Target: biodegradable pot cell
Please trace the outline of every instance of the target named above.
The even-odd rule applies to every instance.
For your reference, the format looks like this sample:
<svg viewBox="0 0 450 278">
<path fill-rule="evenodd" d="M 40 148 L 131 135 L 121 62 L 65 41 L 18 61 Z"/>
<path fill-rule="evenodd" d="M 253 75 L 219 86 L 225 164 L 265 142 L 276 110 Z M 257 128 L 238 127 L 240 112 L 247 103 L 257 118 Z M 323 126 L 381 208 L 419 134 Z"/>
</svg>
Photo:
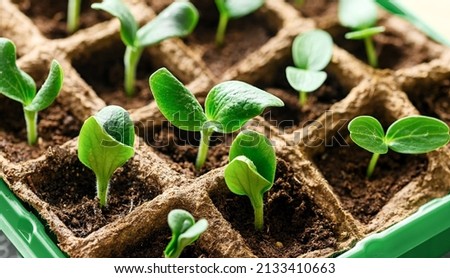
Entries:
<svg viewBox="0 0 450 278">
<path fill-rule="evenodd" d="M 188 210 L 197 219 L 206 218 L 210 226 L 196 242 L 182 253 L 181 257 L 328 257 L 340 254 L 368 235 L 381 231 L 413 214 L 421 205 L 450 192 L 450 150 L 448 146 L 425 155 L 411 156 L 388 153 L 380 161 L 373 178 L 386 183 L 384 176 L 391 175 L 392 186 L 384 190 L 363 176 L 369 155 L 349 142 L 347 127 L 349 120 L 363 114 L 377 116 L 385 126 L 404 116 L 421 113 L 436 116 L 448 122 L 445 112 L 450 66 L 448 49 L 434 43 L 406 22 L 383 13 L 380 20 L 387 27 L 389 36 L 396 36 L 393 48 L 401 50 L 405 47 L 396 45 L 401 40 L 411 49 L 401 61 L 390 60 L 392 53 L 381 50 L 381 65 L 390 69 L 373 69 L 364 63 L 364 56 L 350 51 L 339 39 L 345 30 L 339 26 L 335 13 L 337 1 L 326 1 L 323 12 L 308 8 L 309 3 L 298 11 L 286 0 L 270 0 L 253 15 L 230 24 L 227 36 L 232 41 L 234 32 L 242 26 L 238 40 L 243 41 L 254 20 L 261 23 L 261 32 L 267 36 L 254 47 L 238 42 L 229 43 L 245 49 L 235 51 L 242 55 L 234 59 L 228 57 L 227 46 L 221 50 L 208 49 L 217 18 L 217 12 L 212 1 L 193 0 L 204 17 L 193 35 L 182 39 L 170 39 L 147 49 L 141 62 L 143 100 L 115 102 L 114 91 L 120 91 L 122 77 L 119 72 L 123 48 L 119 33 L 119 22 L 113 19 L 97 23 L 70 36 L 55 40 L 46 38 L 33 23 L 19 8 L 24 1 L 2 0 L 0 12 L 0 35 L 8 37 L 15 42 L 20 59 L 18 64 L 41 83 L 53 58 L 61 61 L 65 74 L 63 90 L 53 105 L 40 114 L 39 124 L 42 131 L 37 153 L 26 151 L 27 157 L 7 153 L 23 144 L 23 124 L 7 112 L 19 114 L 20 106 L 0 96 L 1 117 L 5 120 L 0 124 L 0 176 L 15 195 L 36 211 L 55 235 L 58 246 L 70 257 L 163 257 L 163 251 L 171 236 L 167 223 L 167 213 L 176 208 Z M 263 115 L 252 120 L 244 127 L 265 134 L 273 143 L 277 158 L 276 179 L 272 190 L 265 194 L 265 226 L 261 232 L 254 232 L 252 211 L 247 197 L 234 195 L 228 190 L 223 176 L 230 144 L 236 134 L 217 136 L 210 149 L 206 167 L 200 171 L 195 171 L 193 164 L 197 150 L 195 133 L 183 132 L 171 127 L 161 114 L 144 83 L 150 74 L 161 66 L 166 67 L 186 85 L 202 103 L 211 87 L 222 81 L 233 79 L 245 81 L 282 97 L 288 107 L 267 111 L 295 124 L 287 130 Z M 77 135 L 82 122 L 108 103 L 117 103 L 127 107 L 136 126 L 136 155 L 113 175 L 110 192 L 111 206 L 101 209 L 96 201 L 94 174 L 77 160 Z M 331 100 L 309 118 L 297 112 L 297 93 L 290 89 L 284 78 L 284 68 L 292 63 L 291 42 L 298 34 L 321 26 L 332 33 L 335 40 L 332 60 L 325 70 L 330 76 L 316 98 L 331 92 Z M 151 19 L 173 1 L 143 1 L 126 1 L 141 25 Z M 423 54 L 416 60 L 410 59 L 418 51 Z"/>
</svg>

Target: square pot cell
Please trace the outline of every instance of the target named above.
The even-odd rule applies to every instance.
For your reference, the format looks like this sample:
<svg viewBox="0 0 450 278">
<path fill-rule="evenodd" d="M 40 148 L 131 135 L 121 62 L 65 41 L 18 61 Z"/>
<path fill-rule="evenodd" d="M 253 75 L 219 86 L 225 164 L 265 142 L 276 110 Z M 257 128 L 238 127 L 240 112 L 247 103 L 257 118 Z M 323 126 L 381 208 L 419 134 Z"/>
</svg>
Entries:
<svg viewBox="0 0 450 278">
<path fill-rule="evenodd" d="M 386 68 L 395 70 L 409 67 L 423 63 L 429 62 L 437 57 L 430 50 L 430 41 L 417 40 L 417 34 L 412 37 L 411 33 L 417 33 L 417 31 L 411 24 L 404 30 L 405 26 L 398 27 L 394 24 L 401 21 L 390 21 L 386 16 L 378 20 L 376 26 L 383 26 L 386 28 L 385 32 L 373 36 L 374 45 L 378 58 L 378 67 L 382 69 Z M 340 25 L 336 25 L 326 30 L 332 35 L 334 43 L 367 64 L 368 62 L 364 42 L 363 40 L 349 40 L 345 38 L 345 34 L 351 30 Z M 402 21 L 403 25 L 408 24 Z"/>
<path fill-rule="evenodd" d="M 34 0 L 12 0 L 12 2 L 16 4 L 21 11 L 29 17 L 38 28 L 44 36 L 50 39 L 56 39 L 66 37 L 71 35 L 67 33 L 67 11 L 68 1 Z M 80 17 L 80 29 L 88 28 L 98 23 L 110 19 L 111 17 L 98 11 L 91 9 L 91 4 L 97 2 L 102 2 L 99 0 L 81 0 Z"/>
<path fill-rule="evenodd" d="M 278 159 L 274 186 L 264 195 L 264 227 L 261 232 L 255 231 L 253 209 L 247 196 L 239 196 L 230 192 L 226 186 L 210 193 L 211 198 L 214 204 L 231 226 L 240 233 L 246 243 L 257 257 L 277 258 L 296 257 L 301 256 L 307 253 L 328 250 L 326 253 L 330 254 L 338 245 L 340 236 L 336 224 L 326 217 L 327 213 L 315 203 L 308 193 L 308 191 L 296 176 L 294 172 L 286 161 Z"/>
<path fill-rule="evenodd" d="M 44 202 L 48 204 L 50 209 L 66 226 L 76 237 L 84 238 L 108 224 L 122 218 L 144 203 L 154 198 L 161 193 L 160 187 L 153 182 L 145 179 L 145 167 L 136 155 L 114 173 L 110 183 L 107 207 L 101 208 L 96 195 L 96 181 L 94 173 L 79 161 L 75 149 L 51 148 L 45 159 L 38 164 L 33 172 L 26 175 L 23 179 L 30 189 Z"/>
<path fill-rule="evenodd" d="M 93 89 L 100 98 L 104 100 L 107 105 L 119 105 L 126 109 L 132 109 L 142 107 L 149 104 L 152 101 L 153 97 L 150 91 L 148 80 L 150 76 L 157 68 L 153 66 L 152 59 L 147 51 L 144 50 L 140 61 L 138 65 L 136 76 L 136 83 L 134 96 L 128 98 L 124 90 L 124 68 L 123 59 L 125 51 L 125 47 L 122 41 L 118 38 L 113 38 L 107 46 L 92 52 L 87 52 L 73 60 L 72 64 L 80 75 Z"/>
<path fill-rule="evenodd" d="M 316 166 L 325 178 L 333 190 L 338 196 L 344 209 L 348 211 L 358 220 L 363 224 L 367 224 L 376 217 L 381 210 L 390 200 L 395 195 L 405 187 L 415 181 L 422 179 L 428 170 L 428 159 L 427 155 L 411 155 L 401 154 L 391 151 L 386 154 L 380 156 L 373 174 L 370 179 L 366 177 L 366 171 L 372 154 L 356 145 L 351 141 L 347 127 L 349 119 L 343 128 L 339 129 L 339 134 L 337 137 L 345 140 L 333 141 L 325 147 L 324 151 L 317 154 L 312 158 Z M 380 120 L 385 130 L 395 120 L 388 116 L 386 111 L 379 110 L 368 114 Z"/>
<path fill-rule="evenodd" d="M 285 73 L 285 66 L 274 72 L 276 77 L 273 83 L 265 84 L 261 84 L 259 87 L 276 96 L 284 102 L 285 107 L 275 107 L 266 109 L 263 115 L 266 121 L 280 129 L 280 132 L 290 133 L 294 130 L 305 127 L 311 124 L 331 107 L 335 103 L 344 98 L 348 92 L 339 82 L 338 78 L 327 71 L 327 78 L 324 84 L 315 91 L 308 93 L 308 100 L 306 104 L 301 107 L 299 103 L 299 92 L 292 88 L 287 81 Z"/>
</svg>

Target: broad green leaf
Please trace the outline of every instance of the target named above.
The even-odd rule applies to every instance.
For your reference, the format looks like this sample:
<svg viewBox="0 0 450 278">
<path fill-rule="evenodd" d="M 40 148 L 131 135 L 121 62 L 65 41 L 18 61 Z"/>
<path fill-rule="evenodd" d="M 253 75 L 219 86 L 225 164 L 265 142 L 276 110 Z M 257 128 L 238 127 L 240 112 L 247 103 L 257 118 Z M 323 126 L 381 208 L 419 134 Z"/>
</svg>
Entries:
<svg viewBox="0 0 450 278">
<path fill-rule="evenodd" d="M 12 41 L 5 38 L 0 38 L 0 93 L 11 99 L 12 99 L 26 105 L 30 104 L 36 93 L 36 86 L 34 80 L 26 73 L 18 68 L 16 64 L 16 48 Z"/>
<path fill-rule="evenodd" d="M 367 28 L 372 26 L 376 23 L 377 19 L 377 8 L 375 0 L 339 0 L 338 13 L 339 20 L 342 25 L 349 28 L 358 30 Z"/>
<path fill-rule="evenodd" d="M 253 162 L 245 156 L 241 155 L 234 158 L 226 167 L 224 173 L 225 181 L 227 185 L 231 192 L 238 195 L 245 195 L 249 197 L 253 205 L 258 206 L 262 205 L 261 203 L 262 199 L 262 195 L 272 187 L 272 183 L 259 174 Z"/>
<path fill-rule="evenodd" d="M 398 120 L 391 125 L 387 131 L 386 138 L 387 143 L 391 149 L 399 153 L 414 154 L 427 153 L 445 145 L 449 142 L 449 128 L 447 124 L 440 120 L 431 117 L 423 116 L 410 116 Z"/>
<path fill-rule="evenodd" d="M 260 89 L 241 81 L 227 81 L 219 84 L 212 88 L 207 97 L 205 103 L 206 116 L 209 121 L 218 122 L 220 127 L 217 131 L 223 133 L 228 133 L 236 131 L 250 119 L 262 113 L 265 108 L 273 106 L 279 107 L 284 106 L 284 103 L 278 98 Z"/>
<path fill-rule="evenodd" d="M 119 142 L 125 145 L 132 147 L 134 146 L 135 133 L 134 128 L 134 124 L 129 115 L 127 111 L 121 107 L 113 105 L 105 107 L 101 110 L 94 116 L 98 122 L 109 135 Z"/>
<path fill-rule="evenodd" d="M 272 184 L 274 182 L 276 167 L 276 157 L 274 148 L 266 136 L 251 130 L 245 130 L 240 132 L 231 145 L 229 153 L 229 160 L 231 161 L 235 158 L 242 155 L 251 160 L 256 167 L 258 173 Z"/>
<path fill-rule="evenodd" d="M 184 249 L 187 246 L 191 244 L 197 240 L 204 231 L 206 231 L 207 227 L 208 227 L 208 223 L 206 219 L 200 219 L 200 220 L 195 223 L 195 224 L 191 226 L 179 236 L 178 241 L 178 248 Z"/>
<path fill-rule="evenodd" d="M 168 215 L 168 224 L 173 234 L 179 235 L 184 232 L 195 223 L 194 217 L 188 212 L 184 210 L 180 209 L 175 209 L 171 211 L 170 211 Z"/>
<path fill-rule="evenodd" d="M 134 149 L 117 141 L 111 136 L 101 127 L 96 118 L 92 116 L 86 120 L 81 129 L 79 137 L 78 148 L 78 156 L 81 162 L 95 173 L 101 179 L 109 180 L 116 169 L 120 167 L 128 161 L 134 154 Z"/>
<path fill-rule="evenodd" d="M 105 11 L 118 18 L 121 24 L 120 34 L 123 41 L 127 46 L 136 46 L 136 37 L 138 26 L 133 16 L 127 6 L 120 0 L 103 0 L 103 3 L 95 3 L 90 6 L 94 9 L 101 10 Z"/>
<path fill-rule="evenodd" d="M 215 0 L 218 8 L 221 13 L 223 12 L 227 14 L 229 18 L 237 18 L 245 16 L 257 10 L 264 4 L 265 0 Z"/>
<path fill-rule="evenodd" d="M 373 27 L 360 30 L 351 32 L 345 34 L 345 38 L 348 39 L 359 40 L 364 39 L 368 37 L 371 37 L 377 34 L 381 33 L 385 31 L 385 27 L 381 26 L 376 26 L 378 27 Z"/>
<path fill-rule="evenodd" d="M 142 47 L 155 44 L 172 37 L 183 37 L 188 35 L 193 31 L 197 24 L 199 17 L 198 12 L 194 5 L 189 2 L 174 2 L 164 10 L 154 19 L 138 30 L 137 35 L 138 41 L 137 43 L 139 47 Z"/>
<path fill-rule="evenodd" d="M 207 120 L 205 115 L 201 106 L 192 93 L 175 77 L 165 68 L 161 68 L 152 74 L 149 79 L 150 87 L 157 105 L 164 116 L 174 125 L 183 130 L 194 131 L 200 131 Z"/>
<path fill-rule="evenodd" d="M 384 131 L 382 125 L 378 120 L 373 117 L 369 116 L 360 116 L 355 118 L 349 123 L 348 128 L 350 132 L 350 136 L 353 141 L 359 146 L 373 153 L 384 154 L 388 152 L 388 146 L 385 141 Z"/>
<path fill-rule="evenodd" d="M 61 67 L 59 63 L 55 60 L 53 60 L 51 65 L 50 72 L 46 80 L 30 104 L 25 106 L 25 110 L 38 112 L 46 108 L 51 105 L 58 95 L 62 87 L 63 81 L 63 72 Z"/>
<path fill-rule="evenodd" d="M 295 66 L 298 68 L 306 70 L 313 70 L 318 71 L 324 69 L 329 63 L 332 57 L 333 47 L 333 42 L 331 36 L 326 32 L 322 30 L 313 30 L 297 36 L 294 40 L 292 47 L 292 54 Z"/>
<path fill-rule="evenodd" d="M 295 90 L 305 92 L 311 92 L 317 90 L 325 81 L 327 77 L 326 72 L 320 71 L 311 71 L 300 69 L 293 67 L 286 67 L 286 76 L 289 83 Z"/>
</svg>

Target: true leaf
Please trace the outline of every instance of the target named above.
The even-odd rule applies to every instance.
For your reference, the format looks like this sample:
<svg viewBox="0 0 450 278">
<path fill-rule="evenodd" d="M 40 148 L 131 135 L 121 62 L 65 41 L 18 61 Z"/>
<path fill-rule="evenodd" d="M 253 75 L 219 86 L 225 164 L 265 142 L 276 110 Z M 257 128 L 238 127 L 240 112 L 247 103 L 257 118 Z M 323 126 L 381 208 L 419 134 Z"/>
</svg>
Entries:
<svg viewBox="0 0 450 278">
<path fill-rule="evenodd" d="M 14 44 L 9 40 L 5 38 L 0 38 L 0 93 L 4 94 L 7 97 L 26 105 L 30 104 L 35 96 L 36 90 L 36 86 L 34 80 L 26 73 L 18 68 L 16 64 L 16 49 Z"/>
<path fill-rule="evenodd" d="M 172 37 L 183 37 L 188 35 L 193 31 L 197 24 L 199 16 L 198 12 L 194 6 L 189 2 L 174 2 L 164 10 L 154 19 L 141 28 L 137 33 L 139 47 L 142 47 L 155 44 Z"/>
<path fill-rule="evenodd" d="M 386 133 L 386 141 L 390 148 L 396 152 L 408 154 L 417 154 L 430 152 L 448 143 L 449 139 L 449 126 L 442 121 L 431 117 L 421 116 L 410 116 L 398 120 L 390 126 Z"/>
<path fill-rule="evenodd" d="M 123 41 L 126 45 L 131 46 L 136 46 L 136 37 L 138 26 L 133 16 L 130 11 L 124 3 L 120 0 L 103 0 L 103 3 L 95 3 L 90 6 L 94 9 L 103 10 L 109 13 L 118 18 L 121 24 L 120 34 Z"/>
<path fill-rule="evenodd" d="M 237 18 L 245 16 L 257 10 L 264 4 L 265 0 L 215 0 L 217 6 L 220 11 L 225 13 L 231 18 Z"/>
<path fill-rule="evenodd" d="M 174 76 L 165 68 L 161 68 L 152 74 L 150 78 L 150 87 L 158 107 L 163 115 L 174 125 L 181 129 L 191 131 L 200 131 L 207 120 L 205 115 L 201 106 L 192 93 Z"/>
<path fill-rule="evenodd" d="M 300 69 L 293 67 L 286 67 L 286 76 L 289 83 L 295 90 L 300 91 L 307 92 L 311 92 L 317 90 L 325 81 L 327 77 L 326 72 L 322 71 L 312 71 Z"/>
<path fill-rule="evenodd" d="M 385 136 L 383 128 L 381 124 L 378 120 L 373 117 L 369 116 L 360 116 L 355 118 L 349 123 L 348 128 L 350 132 L 350 136 L 353 141 L 359 146 L 373 153 L 384 154 L 388 152 L 388 146 L 385 141 Z"/>
<path fill-rule="evenodd" d="M 330 61 L 332 56 L 333 46 L 333 42 L 331 36 L 326 32 L 322 30 L 313 30 L 300 35 L 295 38 L 293 44 L 292 48 L 292 52 L 294 63 L 296 67 L 301 69 L 318 71 L 323 69 L 327 66 Z"/>
<path fill-rule="evenodd" d="M 61 67 L 59 63 L 55 60 L 53 60 L 51 65 L 50 72 L 46 80 L 30 104 L 24 107 L 26 110 L 38 112 L 46 108 L 51 105 L 58 95 L 62 87 L 63 81 L 63 72 Z"/>
<path fill-rule="evenodd" d="M 227 81 L 219 84 L 212 88 L 208 94 L 205 102 L 206 116 L 209 121 L 219 122 L 220 130 L 215 130 L 222 133 L 228 133 L 236 131 L 250 119 L 262 113 L 264 109 L 270 106 L 279 107 L 284 106 L 284 103 L 278 98 L 260 89 L 241 81 Z"/>
<path fill-rule="evenodd" d="M 133 147 L 135 138 L 134 124 L 130 118 L 127 111 L 117 106 L 112 105 L 105 107 L 96 114 L 95 117 L 98 122 L 103 128 L 106 132 L 116 140 L 121 143 L 128 146 Z"/>
<path fill-rule="evenodd" d="M 376 22 L 377 18 L 377 9 L 376 4 L 374 0 L 339 0 L 338 13 L 339 20 L 343 26 L 356 30 L 363 29 L 373 26 Z"/>
</svg>

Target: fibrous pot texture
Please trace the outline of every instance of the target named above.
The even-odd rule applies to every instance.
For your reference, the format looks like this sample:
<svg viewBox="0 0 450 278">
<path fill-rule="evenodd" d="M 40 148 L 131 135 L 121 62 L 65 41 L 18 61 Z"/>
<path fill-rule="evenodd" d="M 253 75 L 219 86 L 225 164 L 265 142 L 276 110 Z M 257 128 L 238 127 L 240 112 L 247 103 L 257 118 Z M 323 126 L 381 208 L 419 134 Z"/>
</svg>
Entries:
<svg viewBox="0 0 450 278">
<path fill-rule="evenodd" d="M 0 95 L 0 176 L 17 196 L 35 209 L 56 236 L 59 247 L 71 257 L 161 257 L 171 235 L 166 220 L 169 211 L 176 208 L 187 209 L 197 218 L 207 218 L 209 227 L 199 240 L 183 252 L 183 257 L 327 257 L 341 253 L 369 234 L 381 231 L 413 213 L 423 204 L 450 191 L 450 146 L 424 155 L 403 155 L 388 153 L 381 159 L 372 179 L 367 179 L 364 173 L 370 154 L 354 145 L 349 138 L 347 127 L 349 121 L 360 114 L 376 116 L 385 127 L 401 117 L 417 114 L 434 116 L 450 124 L 450 56 L 448 48 L 435 43 L 408 23 L 380 10 L 379 21 L 387 30 L 375 38 L 381 69 L 368 67 L 360 42 L 343 40 L 346 29 L 339 25 L 336 14 L 337 1 L 309 1 L 299 10 L 289 0 L 267 0 L 263 7 L 252 15 L 230 22 L 224 48 L 217 48 L 213 42 L 218 14 L 212 0 L 193 0 L 200 13 L 199 25 L 193 34 L 183 39 L 171 39 L 146 49 L 138 69 L 137 98 L 123 98 L 123 48 L 119 33 L 119 22 L 102 12 L 83 8 L 81 29 L 71 35 L 64 32 L 65 6 L 53 5 L 52 1 L 4 0 L 0 3 L 0 36 L 10 38 L 17 45 L 18 65 L 42 85 L 52 59 L 57 59 L 63 65 L 65 76 L 63 88 L 55 103 L 39 115 L 40 139 L 36 147 L 26 146 L 25 123 L 18 119 L 22 112 L 20 106 Z M 265 228 L 260 232 L 254 232 L 252 210 L 248 198 L 231 194 L 225 183 L 223 175 L 231 142 L 237 134 L 214 135 L 205 168 L 198 172 L 194 166 L 199 134 L 179 130 L 166 121 L 157 108 L 148 85 L 148 77 L 157 69 L 164 66 L 185 83 L 202 103 L 211 87 L 222 81 L 237 79 L 257 86 L 281 98 L 286 107 L 269 109 L 243 127 L 264 133 L 273 142 L 277 156 L 277 169 L 274 186 L 265 196 Z M 129 110 L 137 128 L 136 155 L 115 173 L 111 182 L 109 207 L 101 209 L 95 197 L 95 176 L 77 159 L 77 137 L 83 121 L 109 103 L 119 105 Z M 286 66 L 292 65 L 291 46 L 295 35 L 320 27 L 332 34 L 334 45 L 332 61 L 326 68 L 328 79 L 318 92 L 310 94 L 309 106 L 298 108 L 298 95 L 288 84 L 284 74 Z M 172 1 L 128 0 L 127 4 L 141 24 L 151 19 Z M 44 26 L 56 26 L 51 31 Z"/>
</svg>

